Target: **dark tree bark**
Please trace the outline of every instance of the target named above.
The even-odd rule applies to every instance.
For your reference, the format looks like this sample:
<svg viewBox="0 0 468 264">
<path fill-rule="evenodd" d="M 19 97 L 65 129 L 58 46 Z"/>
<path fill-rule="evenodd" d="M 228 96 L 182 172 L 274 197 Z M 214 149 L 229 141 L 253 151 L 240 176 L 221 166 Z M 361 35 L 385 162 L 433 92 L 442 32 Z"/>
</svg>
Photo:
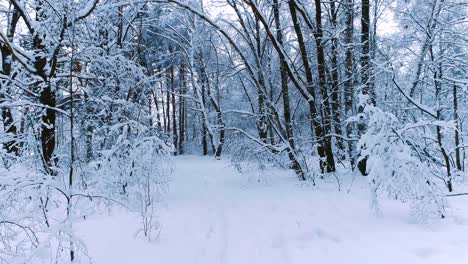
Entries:
<svg viewBox="0 0 468 264">
<path fill-rule="evenodd" d="M 123 44 L 123 34 L 124 36 L 123 27 L 123 6 L 119 6 L 118 9 L 117 15 L 118 17 L 117 34 L 117 38 L 116 43 L 118 48 L 121 49 Z"/>
<path fill-rule="evenodd" d="M 94 130 L 93 126 L 89 125 L 88 126 L 86 130 L 86 161 L 89 162 L 92 160 L 93 156 L 93 134 Z"/>
<path fill-rule="evenodd" d="M 185 98 L 187 86 L 185 72 L 185 65 L 181 64 L 179 68 L 180 89 L 179 106 L 179 137 L 178 150 L 180 155 L 184 154 L 185 133 L 185 129 L 186 125 L 185 126 L 186 118 L 186 98 Z"/>
<path fill-rule="evenodd" d="M 41 137 L 43 157 L 46 164 L 49 169 L 51 169 L 55 162 L 52 159 L 55 149 L 56 134 L 55 133 L 56 111 L 52 108 L 56 108 L 56 95 L 54 90 L 53 92 L 50 84 L 46 84 L 46 86 L 41 93 L 40 98 L 40 103 L 46 107 L 43 114 L 41 118 L 42 123 L 41 128 Z"/>
<path fill-rule="evenodd" d="M 458 88 L 456 84 L 455 85 L 454 83 L 452 92 L 453 100 L 453 110 L 455 125 L 455 132 L 454 136 L 455 146 L 455 163 L 456 167 L 459 171 L 463 171 L 461 155 L 460 142 L 460 130 L 459 132 L 460 126 L 460 122 L 458 112 Z"/>
<path fill-rule="evenodd" d="M 369 0 L 362 0 L 361 5 L 361 56 L 360 60 L 361 66 L 361 83 L 362 87 L 361 94 L 369 96 L 368 103 L 375 104 L 375 98 L 372 97 L 369 92 L 370 86 L 370 70 L 369 66 L 370 60 L 370 45 L 369 38 L 370 34 L 369 30 L 370 22 L 370 5 Z M 363 119 L 364 105 L 359 105 L 358 110 L 361 117 L 361 120 L 358 121 L 358 132 L 360 136 L 365 133 L 367 124 Z M 367 161 L 368 157 L 360 157 L 357 166 L 362 175 L 365 176 L 368 174 L 367 169 Z"/>
<path fill-rule="evenodd" d="M 370 63 L 370 40 L 369 42 L 370 34 L 370 5 L 369 0 L 362 0 L 361 5 L 361 56 L 361 76 L 362 94 L 370 96 L 370 103 L 375 104 L 375 98 L 371 97 L 371 95 L 369 91 L 370 87 L 370 67 L 369 69 Z"/>
<path fill-rule="evenodd" d="M 319 115 L 314 100 L 310 100 L 308 101 L 311 119 L 311 130 L 315 132 L 315 137 L 318 142 L 317 146 L 317 150 L 320 157 L 320 168 L 322 172 L 331 172 L 335 171 L 335 166 L 333 157 L 333 153 L 330 153 L 331 145 L 327 139 L 326 141 L 326 133 L 319 119 Z M 312 98 L 316 98 L 314 88 L 312 71 L 308 60 L 309 56 L 306 47 L 301 27 L 297 15 L 295 1 L 291 0 L 288 3 L 295 32 L 297 36 L 300 51 L 307 83 L 307 90 L 312 97 Z"/>
<path fill-rule="evenodd" d="M 217 115 L 217 121 L 219 128 L 219 143 L 216 147 L 215 154 L 215 158 L 219 159 L 221 156 L 225 141 L 225 125 L 222 113 L 218 101 L 218 103 L 214 104 L 216 105 L 215 108 Z"/>
<path fill-rule="evenodd" d="M 170 69 L 167 69 L 166 72 L 166 112 L 166 134 L 168 135 L 170 134 L 171 126 L 171 122 L 170 118 L 171 114 L 170 108 L 171 100 L 170 94 L 171 88 L 171 74 Z"/>
<path fill-rule="evenodd" d="M 339 152 L 338 158 L 344 161 L 346 151 L 344 143 L 342 137 L 343 134 L 341 120 L 340 95 L 340 88 L 338 56 L 338 51 L 339 41 L 336 32 L 338 30 L 337 19 L 337 15 L 338 11 L 335 4 L 336 0 L 330 1 L 331 22 L 333 29 L 333 36 L 331 42 L 331 68 L 332 87 L 331 91 L 332 107 L 332 111 L 334 128 L 335 132 L 338 136 L 335 137 L 336 142 Z"/>
<path fill-rule="evenodd" d="M 345 30 L 344 34 L 345 56 L 344 84 L 344 102 L 345 114 L 347 118 L 348 118 L 354 115 L 354 102 L 353 98 L 354 94 L 354 63 L 353 56 L 354 58 L 353 36 L 354 26 L 353 28 L 354 14 L 354 0 L 345 0 Z M 352 169 L 354 169 L 356 156 L 355 146 L 352 141 L 348 140 L 348 153 Z M 354 133 L 354 125 L 351 123 L 346 125 L 346 134 L 348 138 L 352 137 Z"/>
<path fill-rule="evenodd" d="M 161 100 L 162 120 L 163 129 L 162 131 L 166 133 L 167 133 L 167 125 L 166 110 L 164 96 L 165 98 L 164 87 L 165 87 L 162 80 L 160 82 Z"/>
<path fill-rule="evenodd" d="M 321 0 L 315 0 L 316 13 L 315 16 L 316 28 L 315 37 L 317 53 L 317 59 L 319 79 L 319 86 L 322 94 L 323 116 L 323 126 L 325 135 L 323 139 L 325 151 L 327 172 L 335 172 L 335 164 L 332 146 L 331 137 L 329 136 L 331 132 L 331 122 L 332 116 L 330 106 L 329 99 L 326 76 L 326 68 L 325 53 L 322 41 L 323 40 L 322 19 Z"/>
<path fill-rule="evenodd" d="M 5 76 L 12 79 L 15 77 L 11 76 L 11 69 L 13 58 L 12 52 L 11 51 L 7 44 L 0 43 L 0 48 L 2 56 L 2 69 L 0 73 Z M 2 107 L 2 120 L 5 133 L 9 134 L 14 137 L 17 137 L 18 130 L 13 118 L 13 116 L 9 107 Z M 9 23 L 7 29 L 7 37 L 9 41 L 13 41 L 15 30 L 20 17 L 17 11 L 13 9 L 11 17 L 9 19 Z M 16 139 L 14 139 L 4 143 L 4 147 L 8 153 L 19 155 L 20 150 L 20 146 Z M 0 91 L 0 102 L 4 102 L 6 98 L 5 95 L 9 93 L 9 87 L 11 84 L 10 80 L 4 80 L 6 81 L 1 81 L 2 91 Z"/>
<path fill-rule="evenodd" d="M 306 178 L 305 173 L 303 169 L 296 156 L 296 152 L 294 134 L 291 115 L 288 82 L 287 63 L 281 56 L 279 57 L 280 63 L 280 72 L 281 88 L 283 107 L 283 115 L 285 126 L 285 132 L 289 147 L 288 152 L 288 156 L 291 163 L 291 168 L 294 170 L 301 180 L 305 180 Z M 273 10 L 275 22 L 276 32 L 276 37 L 280 45 L 283 46 L 283 36 L 281 22 L 280 18 L 279 5 L 278 0 L 273 0 Z"/>
<path fill-rule="evenodd" d="M 208 133 L 207 129 L 206 124 L 207 123 L 203 114 L 202 115 L 202 153 L 204 156 L 208 155 Z M 206 84 L 204 78 L 202 78 L 201 83 L 201 94 L 203 106 L 207 105 L 206 104 Z"/>
<path fill-rule="evenodd" d="M 446 176 L 445 183 L 449 192 L 453 192 L 452 177 L 452 168 L 451 170 L 452 165 L 449 154 L 444 145 L 443 138 L 442 130 L 441 126 L 436 126 L 436 135 L 437 143 L 439 147 L 445 164 L 446 172 Z M 441 84 L 442 76 L 442 68 L 439 63 L 433 74 L 433 79 L 435 90 L 435 97 L 436 105 L 439 106 L 436 112 L 436 119 L 439 121 L 443 120 L 442 113 L 441 102 L 442 82 Z M 432 63 L 436 63 L 434 58 L 434 54 L 432 44 L 429 50 Z"/>
<path fill-rule="evenodd" d="M 93 139 L 94 127 L 92 123 L 92 121 L 87 118 L 87 120 L 83 122 L 83 126 L 87 127 L 86 128 L 86 162 L 90 162 L 92 160 L 93 156 Z M 86 105 L 86 112 L 88 116 L 92 116 L 95 114 L 95 110 L 91 104 L 91 102 L 87 100 L 89 97 L 87 93 L 85 93 L 85 101 L 84 101 Z"/>
<path fill-rule="evenodd" d="M 177 113 L 176 112 L 177 108 L 175 96 L 176 90 L 175 92 L 174 72 L 174 67 L 175 66 L 171 65 L 170 70 L 170 80 L 171 94 L 172 114 L 172 134 L 174 149 L 174 155 L 177 155 L 178 143 L 178 139 L 177 122 L 176 117 Z"/>
<path fill-rule="evenodd" d="M 215 158 L 219 159 L 221 157 L 224 144 L 225 140 L 225 123 L 223 118 L 223 114 L 221 110 L 221 107 L 219 103 L 219 98 L 217 101 L 214 95 L 212 93 L 209 84 L 207 87 L 208 92 L 208 96 L 212 105 L 215 110 L 217 118 L 217 125 L 219 128 L 219 142 L 217 142 L 216 147 L 214 143 L 213 146 L 215 149 Z M 219 93 L 219 88 L 216 84 L 216 92 Z M 206 71 L 205 74 L 206 76 Z"/>
<path fill-rule="evenodd" d="M 271 106 L 268 109 L 268 124 L 267 122 L 268 128 L 268 133 L 269 143 L 273 146 L 276 144 L 275 135 L 273 127 L 273 122 L 274 122 L 271 117 L 275 115 L 274 111 Z M 268 82 L 269 91 L 268 92 L 268 102 L 272 103 L 273 101 L 274 103 L 274 86 L 272 82 L 271 77 L 269 77 Z M 267 57 L 268 62 L 268 66 L 269 76 L 271 76 L 273 71 L 272 72 L 271 65 L 271 58 Z M 278 122 L 280 122 L 279 119 Z"/>
<path fill-rule="evenodd" d="M 155 104 L 156 116 L 156 124 L 158 129 L 161 130 L 163 129 L 161 122 L 161 116 L 160 112 L 159 99 L 155 90 L 152 91 L 152 92 L 154 104 Z M 161 108 L 164 110 L 164 107 Z"/>
<path fill-rule="evenodd" d="M 260 140 L 264 143 L 267 143 L 268 134 L 267 125 L 267 116 L 265 102 L 267 94 L 265 94 L 266 90 L 265 80 L 264 76 L 261 62 L 262 52 L 261 45 L 262 45 L 260 37 L 260 24 L 259 19 L 255 16 L 255 33 L 254 37 L 256 46 L 254 52 L 256 52 L 256 58 L 258 70 L 258 82 L 259 86 L 257 90 L 258 106 L 258 113 L 257 128 Z"/>
<path fill-rule="evenodd" d="M 56 113 L 55 109 L 56 105 L 56 91 L 52 87 L 50 81 L 50 76 L 47 76 L 46 69 L 48 61 L 45 55 L 47 52 L 46 48 L 38 34 L 35 34 L 33 40 L 33 45 L 35 49 L 34 60 L 34 68 L 36 69 L 36 73 L 41 79 L 38 89 L 40 93 L 39 101 L 44 107 L 43 113 L 41 117 L 41 137 L 42 153 L 46 168 L 52 174 L 52 168 L 55 164 L 53 156 L 55 150 L 56 136 L 55 129 L 56 117 Z"/>
</svg>

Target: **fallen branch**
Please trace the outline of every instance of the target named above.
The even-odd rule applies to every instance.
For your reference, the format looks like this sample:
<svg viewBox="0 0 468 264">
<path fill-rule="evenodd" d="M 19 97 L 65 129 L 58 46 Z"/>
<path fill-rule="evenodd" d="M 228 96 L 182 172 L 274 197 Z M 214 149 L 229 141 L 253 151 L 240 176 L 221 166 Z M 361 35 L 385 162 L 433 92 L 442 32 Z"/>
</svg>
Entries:
<svg viewBox="0 0 468 264">
<path fill-rule="evenodd" d="M 449 194 L 445 195 L 448 197 L 461 196 L 463 196 L 468 195 L 468 193 L 459 193 L 457 194 Z"/>
</svg>

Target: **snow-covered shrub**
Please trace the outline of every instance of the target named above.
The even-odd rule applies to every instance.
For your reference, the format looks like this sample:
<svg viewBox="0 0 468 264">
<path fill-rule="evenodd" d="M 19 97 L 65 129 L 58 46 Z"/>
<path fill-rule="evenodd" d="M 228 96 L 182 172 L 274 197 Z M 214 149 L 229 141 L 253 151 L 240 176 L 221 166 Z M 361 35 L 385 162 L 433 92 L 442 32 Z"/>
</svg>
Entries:
<svg viewBox="0 0 468 264">
<path fill-rule="evenodd" d="M 54 177 L 40 172 L 37 168 L 30 166 L 25 162 L 24 164 L 16 164 L 8 169 L 0 169 L 0 263 L 68 263 L 72 253 L 76 263 L 89 263 L 85 244 L 75 235 L 73 225 L 82 220 L 84 216 L 89 214 L 89 208 L 81 205 L 81 200 L 88 200 L 78 188 L 74 190 L 68 184 L 68 173 L 62 173 L 59 169 Z"/>
<path fill-rule="evenodd" d="M 386 194 L 390 197 L 409 204 L 417 216 L 425 217 L 432 215 L 443 216 L 445 211 L 446 203 L 444 194 L 440 186 L 431 172 L 433 168 L 429 162 L 418 153 L 418 129 L 419 125 L 413 124 L 409 130 L 407 126 L 403 127 L 399 127 L 400 124 L 395 116 L 371 105 L 367 105 L 364 112 L 368 120 L 368 125 L 366 133 L 362 135 L 357 147 L 361 149 L 361 158 L 368 156 L 367 165 L 368 178 L 371 194 L 371 208 L 378 211 L 378 194 Z"/>
<path fill-rule="evenodd" d="M 248 140 L 244 140 L 231 147 L 229 150 L 230 161 L 233 167 L 241 174 L 247 176 L 247 181 L 253 183 L 268 183 L 269 177 L 268 173 L 265 170 L 269 167 L 278 166 L 287 167 L 288 161 L 284 151 L 283 153 L 275 152 L 268 148 L 260 145 Z"/>
<path fill-rule="evenodd" d="M 119 140 L 113 143 L 111 149 L 102 152 L 99 158 L 89 164 L 75 163 L 73 177 L 70 185 L 69 160 L 64 156 L 60 158 L 53 176 L 42 172 L 43 168 L 35 156 L 25 156 L 10 166 L 0 169 L 0 263 L 32 263 L 36 264 L 49 263 L 69 263 L 73 254 L 74 263 L 90 263 L 85 244 L 75 233 L 74 226 L 96 212 L 102 203 L 109 206 L 122 205 L 130 209 L 141 217 L 141 231 L 148 239 L 155 238 L 154 231 L 158 229 L 158 207 L 167 188 L 167 182 L 172 170 L 168 154 L 171 150 L 158 136 L 142 136 L 131 138 L 123 133 Z"/>
<path fill-rule="evenodd" d="M 158 207 L 162 201 L 164 196 L 167 192 L 167 185 L 172 169 L 169 158 L 162 154 L 167 154 L 167 150 L 161 153 L 161 149 L 155 148 L 157 143 L 152 140 L 144 141 L 135 146 L 134 150 L 129 158 L 132 159 L 132 175 L 131 179 L 127 181 L 127 191 L 131 207 L 138 211 L 141 217 L 142 225 L 141 231 L 148 240 L 155 238 L 153 231 L 160 229 L 157 219 L 157 211 Z"/>
<path fill-rule="evenodd" d="M 168 154 L 173 150 L 165 144 L 162 140 L 157 137 L 144 137 L 136 139 L 123 139 L 111 149 L 103 152 L 102 158 L 92 165 L 95 167 L 93 179 L 95 179 L 95 184 L 99 189 L 109 191 L 108 195 L 112 197 L 112 193 L 119 193 L 118 197 L 114 198 L 131 210 L 138 213 L 141 217 L 142 226 L 140 231 L 150 240 L 153 238 L 153 231 L 159 228 L 156 212 L 167 190 L 167 184 L 173 169 Z"/>
</svg>

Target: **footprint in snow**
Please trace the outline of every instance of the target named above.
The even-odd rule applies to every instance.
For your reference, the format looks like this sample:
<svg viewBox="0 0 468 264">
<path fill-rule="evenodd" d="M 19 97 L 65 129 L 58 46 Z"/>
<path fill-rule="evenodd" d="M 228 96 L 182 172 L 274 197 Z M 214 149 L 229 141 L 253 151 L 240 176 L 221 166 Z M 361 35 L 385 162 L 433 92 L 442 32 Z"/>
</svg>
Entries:
<svg viewBox="0 0 468 264">
<path fill-rule="evenodd" d="M 414 254 L 419 257 L 425 259 L 432 257 L 438 254 L 439 253 L 436 249 L 432 248 L 418 248 L 413 250 L 413 254 Z"/>
<path fill-rule="evenodd" d="M 324 229 L 317 228 L 310 232 L 304 232 L 300 234 L 296 239 L 302 242 L 304 242 L 313 241 L 311 240 L 318 239 L 327 240 L 331 241 L 335 243 L 340 243 L 341 239 L 337 236 L 323 230 Z"/>
<path fill-rule="evenodd" d="M 327 232 L 322 229 L 318 228 L 317 227 L 314 231 L 315 235 L 320 238 L 322 239 L 329 240 L 336 243 L 340 243 L 341 242 L 340 238 L 335 235 L 332 234 Z"/>
</svg>

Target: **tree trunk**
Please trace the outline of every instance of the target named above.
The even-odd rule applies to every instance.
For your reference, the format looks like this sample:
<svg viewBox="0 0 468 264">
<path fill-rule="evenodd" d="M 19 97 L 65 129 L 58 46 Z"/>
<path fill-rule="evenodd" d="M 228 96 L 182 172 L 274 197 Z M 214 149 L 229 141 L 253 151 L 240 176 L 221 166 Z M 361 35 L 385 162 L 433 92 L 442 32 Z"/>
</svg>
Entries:
<svg viewBox="0 0 468 264">
<path fill-rule="evenodd" d="M 51 84 L 47 83 L 40 96 L 40 103 L 46 107 L 43 114 L 41 118 L 41 138 L 43 158 L 47 169 L 49 173 L 52 173 L 52 168 L 55 164 L 55 162 L 52 158 L 55 150 L 55 146 L 56 136 L 55 132 L 56 112 L 53 108 L 57 107 L 56 106 L 56 96 L 55 91 L 52 91 Z"/>
<path fill-rule="evenodd" d="M 16 155 L 20 155 L 20 146 L 15 138 L 18 132 L 17 127 L 14 121 L 10 108 L 5 106 L 6 107 L 2 107 L 2 119 L 4 130 L 6 134 L 10 134 L 14 139 L 8 141 L 4 143 L 4 147 L 8 153 L 11 153 Z M 0 48 L 2 56 L 2 70 L 0 73 L 5 76 L 12 79 L 15 77 L 11 76 L 11 69 L 13 58 L 9 47 L 5 44 L 0 44 Z M 7 32 L 7 37 L 9 41 L 13 41 L 13 37 L 16 29 L 16 26 L 19 20 L 19 16 L 18 12 L 14 9 L 8 25 Z M 12 83 L 8 80 L 0 82 L 2 89 L 0 92 L 0 102 L 4 102 L 6 98 L 5 95 L 9 93 L 9 87 Z"/>
<path fill-rule="evenodd" d="M 159 105 L 158 98 L 156 90 L 152 90 L 153 100 L 155 105 L 156 115 L 157 128 L 160 130 L 162 129 L 161 121 L 160 110 Z"/>
<path fill-rule="evenodd" d="M 164 96 L 164 87 L 163 82 L 161 79 L 160 84 L 161 97 L 161 101 L 162 119 L 161 117 L 162 123 L 162 132 L 166 132 L 167 134 L 167 125 L 166 110 Z M 158 99 L 155 97 L 156 98 L 155 100 L 157 100 Z M 156 96 L 156 93 L 155 95 L 153 96 Z"/>
<path fill-rule="evenodd" d="M 370 5 L 369 0 L 362 0 L 361 5 L 361 56 L 360 60 L 361 66 L 361 83 L 362 87 L 361 94 L 369 97 L 367 103 L 375 104 L 375 98 L 372 97 L 369 92 L 370 86 L 369 80 L 370 72 L 369 63 L 370 53 L 369 55 L 370 47 L 369 37 L 370 13 Z M 358 122 L 358 131 L 359 137 L 366 132 L 367 126 L 366 122 L 363 119 L 364 107 L 366 106 L 361 104 L 358 107 L 358 111 L 361 117 L 361 118 Z M 357 166 L 362 175 L 365 176 L 368 174 L 367 169 L 367 161 L 368 157 L 360 157 Z"/>
<path fill-rule="evenodd" d="M 225 140 L 225 125 L 222 114 L 222 113 L 218 106 L 217 113 L 217 117 L 218 125 L 220 128 L 219 139 L 219 143 L 217 147 L 216 148 L 215 154 L 215 158 L 219 159 L 221 157 L 224 144 Z"/>
<path fill-rule="evenodd" d="M 179 107 L 179 137 L 178 150 L 180 155 L 184 154 L 185 130 L 186 110 L 186 97 L 185 99 L 186 91 L 186 85 L 187 87 L 185 76 L 185 65 L 181 63 L 179 70 L 180 86 Z"/>
<path fill-rule="evenodd" d="M 458 96 L 457 91 L 458 87 L 455 83 L 453 86 L 453 107 L 454 111 L 455 131 L 454 139 L 455 141 L 455 161 L 456 167 L 459 171 L 463 171 L 462 163 L 460 147 L 460 130 L 459 132 L 460 126 L 459 122 L 460 124 L 458 113 Z"/>
<path fill-rule="evenodd" d="M 317 59 L 319 78 L 319 86 L 322 94 L 323 114 L 323 126 L 325 135 L 323 139 L 325 151 L 326 159 L 327 172 L 335 172 L 335 164 L 332 146 L 332 141 L 330 136 L 331 130 L 331 125 L 332 119 L 328 93 L 327 83 L 326 76 L 326 67 L 325 54 L 322 41 L 323 37 L 322 27 L 321 0 L 315 0 L 316 14 L 315 18 L 316 22 L 316 28 L 315 37 L 317 53 Z"/>
<path fill-rule="evenodd" d="M 291 167 L 296 173 L 301 180 L 305 180 L 306 178 L 304 171 L 296 156 L 296 152 L 294 134 L 291 115 L 290 104 L 289 92 L 288 85 L 288 77 L 286 61 L 280 57 L 280 70 L 281 88 L 283 107 L 283 116 L 285 124 L 285 132 L 289 147 L 288 150 L 288 156 L 291 163 Z M 283 46 L 283 39 L 282 28 L 280 18 L 279 5 L 278 0 L 273 0 L 273 10 L 275 22 L 276 32 L 276 37 L 280 45 Z"/>
<path fill-rule="evenodd" d="M 263 71 L 261 63 L 261 58 L 262 54 L 261 50 L 260 27 L 259 19 L 255 16 L 255 35 L 254 35 L 256 47 L 255 50 L 256 52 L 258 72 L 258 85 L 261 87 L 257 87 L 258 105 L 258 111 L 257 128 L 260 140 L 264 143 L 267 143 L 268 134 L 267 125 L 267 117 L 265 101 L 267 95 L 265 94 L 266 90 L 265 79 L 262 71 Z"/>
<path fill-rule="evenodd" d="M 86 131 L 86 161 L 89 162 L 92 160 L 93 156 L 93 147 L 92 149 L 93 143 L 93 127 L 90 125 L 88 125 Z"/>
<path fill-rule="evenodd" d="M 436 126 L 436 131 L 437 143 L 440 149 L 445 164 L 446 170 L 447 175 L 446 176 L 445 182 L 449 192 L 453 192 L 452 177 L 452 172 L 451 167 L 452 165 L 449 154 L 446 149 L 443 142 L 443 137 L 442 132 L 440 126 Z M 442 84 L 441 82 L 442 78 L 442 68 L 439 63 L 439 67 L 434 70 L 433 76 L 433 80 L 435 89 L 435 103 L 438 108 L 436 111 L 436 117 L 437 121 L 443 121 L 442 114 L 441 100 Z M 431 61 L 435 64 L 436 63 L 434 57 L 433 49 L 432 44 L 429 49 Z"/>
<path fill-rule="evenodd" d="M 325 138 L 325 132 L 319 120 L 319 115 L 314 100 L 309 100 L 308 102 L 310 110 L 311 122 L 311 131 L 315 131 L 315 136 L 317 143 L 317 151 L 319 155 L 320 159 L 320 168 L 322 173 L 327 172 L 331 172 L 335 171 L 335 166 L 332 153 L 329 157 L 329 144 Z M 307 89 L 312 98 L 316 99 L 313 82 L 313 78 L 312 71 L 309 64 L 308 58 L 309 58 L 305 44 L 303 36 L 301 27 L 298 20 L 295 4 L 293 0 L 290 0 L 288 3 L 294 27 L 297 37 L 302 60 L 306 78 L 307 84 Z"/>
<path fill-rule="evenodd" d="M 47 51 L 39 35 L 35 35 L 33 39 L 33 45 L 36 50 L 34 57 L 34 66 L 36 70 L 36 74 L 42 79 L 38 86 L 40 91 L 39 103 L 44 106 L 43 113 L 41 117 L 41 140 L 42 152 L 45 168 L 47 172 L 53 174 L 53 167 L 56 162 L 53 158 L 54 150 L 55 152 L 56 136 L 55 129 L 56 117 L 56 113 L 55 109 L 56 105 L 56 91 L 52 87 L 50 81 L 50 77 L 47 75 L 46 70 L 49 65 L 46 57 Z"/>
<path fill-rule="evenodd" d="M 86 128 L 86 135 L 85 133 L 86 139 L 86 144 L 85 142 L 86 148 L 86 156 L 85 158 L 86 162 L 90 162 L 92 160 L 93 156 L 93 140 L 94 126 L 92 125 L 92 121 L 88 120 L 83 121 L 83 126 L 87 127 Z M 86 106 L 86 112 L 89 117 L 90 117 L 95 114 L 94 108 L 92 107 L 91 102 L 88 101 L 89 96 L 85 92 L 85 100 L 84 102 Z"/>
<path fill-rule="evenodd" d="M 346 119 L 354 115 L 354 99 L 353 101 L 354 91 L 353 87 L 354 85 L 354 64 L 353 59 L 354 55 L 353 42 L 353 36 L 354 6 L 354 0 L 346 0 L 345 5 L 345 26 L 344 40 L 345 50 L 345 60 L 344 83 L 344 103 Z M 350 160 L 351 167 L 354 169 L 355 165 L 356 154 L 355 145 L 351 140 L 348 140 L 348 153 Z M 348 139 L 352 137 L 354 133 L 354 123 L 350 123 L 346 125 L 346 134 Z"/>
<path fill-rule="evenodd" d="M 344 160 L 346 151 L 344 143 L 342 137 L 343 133 L 342 131 L 341 116 L 340 99 L 339 74 L 338 53 L 338 49 L 339 41 L 336 35 L 338 29 L 337 20 L 337 15 L 338 11 L 335 5 L 335 0 L 330 2 L 331 22 L 333 28 L 333 32 L 331 51 L 331 59 L 332 75 L 331 73 L 332 81 L 332 89 L 331 93 L 332 105 L 332 110 L 334 129 L 337 135 L 335 138 L 339 152 L 338 156 L 340 160 Z"/>
<path fill-rule="evenodd" d="M 202 152 L 204 156 L 208 155 L 208 134 L 206 125 L 207 125 L 204 114 L 202 114 Z M 203 108 L 206 104 L 205 89 L 205 82 L 202 77 L 201 86 L 201 98 L 203 106 Z M 204 108 L 203 111 L 205 111 Z"/>
<path fill-rule="evenodd" d="M 174 71 L 174 66 L 171 65 L 170 70 L 170 80 L 171 94 L 172 114 L 172 134 L 174 149 L 174 155 L 177 155 L 178 143 L 178 135 L 177 126 L 176 113 L 177 107 L 175 97 L 175 92 Z"/>
<path fill-rule="evenodd" d="M 170 69 L 167 69 L 166 72 L 166 134 L 169 135 L 170 133 L 171 127 L 170 113 L 171 96 L 170 98 L 171 84 L 171 73 Z"/>
<path fill-rule="evenodd" d="M 369 42 L 370 34 L 370 5 L 369 0 L 362 0 L 361 5 L 361 9 L 362 13 L 361 18 L 361 76 L 362 94 L 369 96 L 369 103 L 375 104 L 375 98 L 372 97 L 369 91 L 370 87 L 370 40 Z"/>
</svg>

